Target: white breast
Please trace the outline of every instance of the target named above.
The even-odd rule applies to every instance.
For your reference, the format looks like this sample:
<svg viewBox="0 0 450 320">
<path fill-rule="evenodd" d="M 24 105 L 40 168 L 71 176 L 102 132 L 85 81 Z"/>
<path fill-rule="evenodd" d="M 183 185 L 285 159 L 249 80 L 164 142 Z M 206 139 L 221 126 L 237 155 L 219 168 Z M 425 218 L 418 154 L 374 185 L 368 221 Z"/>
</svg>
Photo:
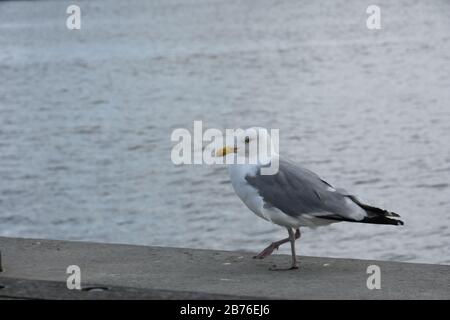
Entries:
<svg viewBox="0 0 450 320">
<path fill-rule="evenodd" d="M 264 202 L 262 198 L 258 193 L 256 189 L 249 184 L 245 178 L 248 175 L 255 175 L 257 171 L 257 165 L 229 165 L 230 180 L 235 191 L 238 196 L 250 210 L 260 217 L 266 220 L 270 220 L 264 216 L 263 208 Z"/>
</svg>

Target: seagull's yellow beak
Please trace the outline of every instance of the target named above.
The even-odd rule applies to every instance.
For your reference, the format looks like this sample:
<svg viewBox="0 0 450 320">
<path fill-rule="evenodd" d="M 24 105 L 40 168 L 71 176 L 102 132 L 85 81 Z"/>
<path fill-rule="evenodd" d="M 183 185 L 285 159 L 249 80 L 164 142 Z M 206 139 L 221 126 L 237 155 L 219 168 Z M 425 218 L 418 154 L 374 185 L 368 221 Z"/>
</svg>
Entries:
<svg viewBox="0 0 450 320">
<path fill-rule="evenodd" d="M 216 150 L 215 155 L 217 157 L 223 157 L 227 155 L 228 154 L 237 152 L 237 148 L 235 147 L 226 146 L 222 148 Z"/>
</svg>

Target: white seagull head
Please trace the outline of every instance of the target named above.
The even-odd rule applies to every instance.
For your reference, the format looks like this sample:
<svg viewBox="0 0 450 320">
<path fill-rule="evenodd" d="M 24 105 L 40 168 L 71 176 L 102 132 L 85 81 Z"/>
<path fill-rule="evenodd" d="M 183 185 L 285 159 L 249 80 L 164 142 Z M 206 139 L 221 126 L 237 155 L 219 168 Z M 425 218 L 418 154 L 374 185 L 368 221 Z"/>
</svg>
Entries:
<svg viewBox="0 0 450 320">
<path fill-rule="evenodd" d="M 266 128 L 258 127 L 252 127 L 245 130 L 238 131 L 235 136 L 233 145 L 227 145 L 221 148 L 215 150 L 215 155 L 218 157 L 223 157 L 230 155 L 236 156 L 237 160 L 237 164 L 266 164 L 270 162 L 271 158 L 275 153 L 275 149 L 273 145 L 272 140 Z"/>
</svg>

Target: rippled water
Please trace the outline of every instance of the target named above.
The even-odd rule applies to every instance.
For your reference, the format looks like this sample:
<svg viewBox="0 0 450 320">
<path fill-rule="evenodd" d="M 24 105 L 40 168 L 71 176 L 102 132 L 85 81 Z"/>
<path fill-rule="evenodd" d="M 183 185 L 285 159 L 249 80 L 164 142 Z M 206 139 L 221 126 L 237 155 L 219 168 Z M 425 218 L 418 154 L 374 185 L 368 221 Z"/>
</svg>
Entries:
<svg viewBox="0 0 450 320">
<path fill-rule="evenodd" d="M 367 4 L 357 1 L 334 0 L 320 5 L 312 1 L 180 1 L 171 0 L 146 2 L 81 1 L 82 30 L 69 32 L 65 27 L 67 1 L 0 2 L 0 235 L 85 240 L 182 247 L 259 250 L 272 241 L 285 236 L 285 231 L 258 218 L 245 207 L 234 194 L 225 168 L 221 166 L 174 166 L 170 160 L 172 130 L 181 127 L 192 129 L 194 120 L 203 120 L 205 127 L 230 128 L 257 125 L 280 129 L 281 153 L 317 172 L 332 184 L 352 191 L 371 203 L 400 213 L 406 224 L 403 228 L 345 223 L 303 232 L 298 253 L 306 255 L 363 258 L 450 264 L 450 3 L 446 1 L 378 1 L 382 15 L 382 30 L 370 32 L 365 25 Z"/>
</svg>

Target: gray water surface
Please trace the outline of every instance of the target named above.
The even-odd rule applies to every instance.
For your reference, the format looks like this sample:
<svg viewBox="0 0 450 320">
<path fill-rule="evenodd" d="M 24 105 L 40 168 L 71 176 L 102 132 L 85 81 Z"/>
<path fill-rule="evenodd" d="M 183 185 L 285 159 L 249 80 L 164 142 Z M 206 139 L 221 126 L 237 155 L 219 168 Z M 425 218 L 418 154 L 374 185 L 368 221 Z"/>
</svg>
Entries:
<svg viewBox="0 0 450 320">
<path fill-rule="evenodd" d="M 260 250 L 273 241 L 285 236 L 285 230 L 257 218 L 234 195 L 225 166 L 175 166 L 170 160 L 172 130 L 176 128 L 192 129 L 194 120 L 202 120 L 207 128 L 243 128 L 254 125 L 280 129 L 280 153 L 316 172 L 333 185 L 346 188 L 370 203 L 400 213 L 406 224 L 402 227 L 343 223 L 314 230 L 304 230 L 298 249 L 300 255 L 361 258 L 450 264 L 450 5 L 449 1 L 378 1 L 382 15 L 382 30 L 366 29 L 366 2 L 337 0 L 324 2 L 288 0 L 268 1 L 170 0 L 166 1 L 78 1 L 82 11 L 82 29 L 70 32 L 65 26 L 67 1 L 0 2 L 0 235 L 85 240 L 179 247 Z"/>
</svg>

